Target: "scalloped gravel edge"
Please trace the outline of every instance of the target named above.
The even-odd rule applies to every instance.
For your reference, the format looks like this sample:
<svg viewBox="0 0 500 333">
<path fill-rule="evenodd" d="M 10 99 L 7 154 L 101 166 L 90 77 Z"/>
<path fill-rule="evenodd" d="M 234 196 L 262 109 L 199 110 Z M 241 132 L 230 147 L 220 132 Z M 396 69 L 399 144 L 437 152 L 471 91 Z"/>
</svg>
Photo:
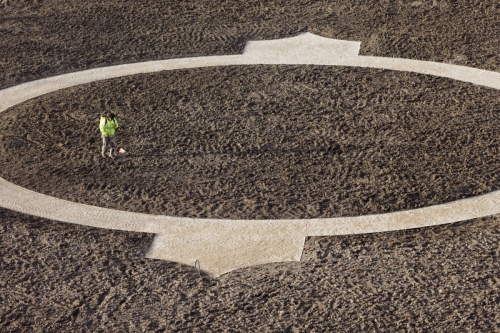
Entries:
<svg viewBox="0 0 500 333">
<path fill-rule="evenodd" d="M 274 262 L 300 261 L 306 237 L 380 232 L 430 226 L 456 222 L 500 213 L 500 191 L 494 191 L 480 196 L 413 210 L 362 216 L 316 219 L 278 220 L 232 220 L 183 218 L 143 214 L 109 209 L 66 201 L 23 188 L 0 178 L 0 207 L 53 220 L 96 227 L 157 234 L 146 256 L 152 258 L 167 260 L 193 265 L 198 259 L 202 269 L 216 277 L 238 268 Z M 137 63 L 100 68 L 51 77 L 0 90 L 0 113 L 27 100 L 65 88 L 101 80 L 144 73 L 211 66 L 305 64 L 313 65 L 366 67 L 419 73 L 449 78 L 500 90 L 500 73 L 450 64 L 405 59 L 359 56 L 360 42 L 336 40 L 305 33 L 294 37 L 275 40 L 248 42 L 242 55 L 237 55 L 185 58 Z"/>
</svg>

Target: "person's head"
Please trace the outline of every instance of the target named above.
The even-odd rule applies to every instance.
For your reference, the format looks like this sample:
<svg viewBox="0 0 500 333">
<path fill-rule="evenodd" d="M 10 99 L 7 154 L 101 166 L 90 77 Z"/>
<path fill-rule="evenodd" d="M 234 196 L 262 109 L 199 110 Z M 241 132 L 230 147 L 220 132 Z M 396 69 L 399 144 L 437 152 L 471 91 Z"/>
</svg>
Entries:
<svg viewBox="0 0 500 333">
<path fill-rule="evenodd" d="M 115 117 L 116 116 L 112 113 L 108 113 L 107 116 L 108 119 L 113 120 Z"/>
</svg>

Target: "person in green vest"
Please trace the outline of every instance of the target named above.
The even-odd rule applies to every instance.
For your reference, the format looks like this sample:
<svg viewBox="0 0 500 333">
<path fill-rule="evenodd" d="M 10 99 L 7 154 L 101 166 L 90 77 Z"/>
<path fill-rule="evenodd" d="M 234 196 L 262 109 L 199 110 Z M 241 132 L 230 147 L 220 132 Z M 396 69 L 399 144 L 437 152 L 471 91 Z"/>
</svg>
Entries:
<svg viewBox="0 0 500 333">
<path fill-rule="evenodd" d="M 101 117 L 100 122 L 100 129 L 102 136 L 103 140 L 102 151 L 102 156 L 105 157 L 106 149 L 110 148 L 109 156 L 114 158 L 114 151 L 116 146 L 115 139 L 115 131 L 119 126 L 118 122 L 116 119 L 114 114 L 110 113 L 107 115 Z"/>
</svg>

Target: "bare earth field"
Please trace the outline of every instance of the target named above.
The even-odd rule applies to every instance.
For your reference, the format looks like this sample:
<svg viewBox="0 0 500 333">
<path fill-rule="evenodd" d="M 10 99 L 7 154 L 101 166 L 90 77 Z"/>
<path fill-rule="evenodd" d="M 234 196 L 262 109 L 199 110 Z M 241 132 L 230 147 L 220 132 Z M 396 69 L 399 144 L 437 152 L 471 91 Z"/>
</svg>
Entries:
<svg viewBox="0 0 500 333">
<path fill-rule="evenodd" d="M 333 217 L 397 211 L 443 203 L 500 189 L 498 129 L 500 125 L 500 92 L 452 80 L 403 72 L 354 68 L 310 66 L 245 66 L 172 71 L 103 81 L 63 90 L 28 101 L 0 114 L 0 176 L 16 184 L 66 200 L 124 210 L 174 216 L 255 219 Z M 154 236 L 69 225 L 0 209 L 0 330 L 8 332 L 175 332 L 179 331 L 218 332 L 351 332 L 378 331 L 487 332 L 500 331 L 499 217 L 492 217 L 431 228 L 377 234 L 308 238 L 301 263 L 272 264 L 238 270 L 215 279 L 188 266 L 142 258 Z M 362 41 L 361 54 L 438 61 L 500 71 L 500 5 L 495 1 L 245 1 L 3 1 L 0 8 L 0 89 L 57 74 L 122 63 L 193 56 L 241 53 L 246 41 L 288 37 L 307 31 L 326 37 Z M 113 160 L 100 157 L 99 115 L 114 110 L 122 126 L 116 140 L 128 153 Z"/>
</svg>

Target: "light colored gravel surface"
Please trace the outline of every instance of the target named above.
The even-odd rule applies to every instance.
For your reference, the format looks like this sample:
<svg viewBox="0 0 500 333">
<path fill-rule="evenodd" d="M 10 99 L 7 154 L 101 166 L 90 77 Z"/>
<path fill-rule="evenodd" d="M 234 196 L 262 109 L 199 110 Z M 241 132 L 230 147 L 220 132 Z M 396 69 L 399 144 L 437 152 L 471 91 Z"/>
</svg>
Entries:
<svg viewBox="0 0 500 333">
<path fill-rule="evenodd" d="M 147 257 L 163 259 L 189 264 L 197 261 L 202 262 L 205 270 L 217 276 L 232 270 L 252 265 L 273 262 L 300 260 L 304 237 L 377 232 L 420 227 L 459 221 L 500 213 L 499 191 L 479 197 L 422 209 L 384 215 L 370 215 L 354 218 L 266 221 L 179 219 L 117 211 L 76 204 L 32 193 L 0 179 L 2 183 L 0 194 L 0 206 L 59 221 L 130 231 L 154 232 L 158 235 Z M 116 77 L 167 70 L 214 66 L 225 66 L 267 64 L 304 64 L 382 68 L 441 76 L 477 84 L 486 87 L 500 89 L 500 73 L 447 64 L 400 59 L 357 56 L 361 43 L 333 40 L 307 33 L 292 38 L 270 41 L 249 42 L 242 56 L 230 56 L 175 59 L 161 62 L 140 63 L 85 71 L 28 83 L 0 91 L 0 112 L 34 97 L 73 86 Z"/>
</svg>

